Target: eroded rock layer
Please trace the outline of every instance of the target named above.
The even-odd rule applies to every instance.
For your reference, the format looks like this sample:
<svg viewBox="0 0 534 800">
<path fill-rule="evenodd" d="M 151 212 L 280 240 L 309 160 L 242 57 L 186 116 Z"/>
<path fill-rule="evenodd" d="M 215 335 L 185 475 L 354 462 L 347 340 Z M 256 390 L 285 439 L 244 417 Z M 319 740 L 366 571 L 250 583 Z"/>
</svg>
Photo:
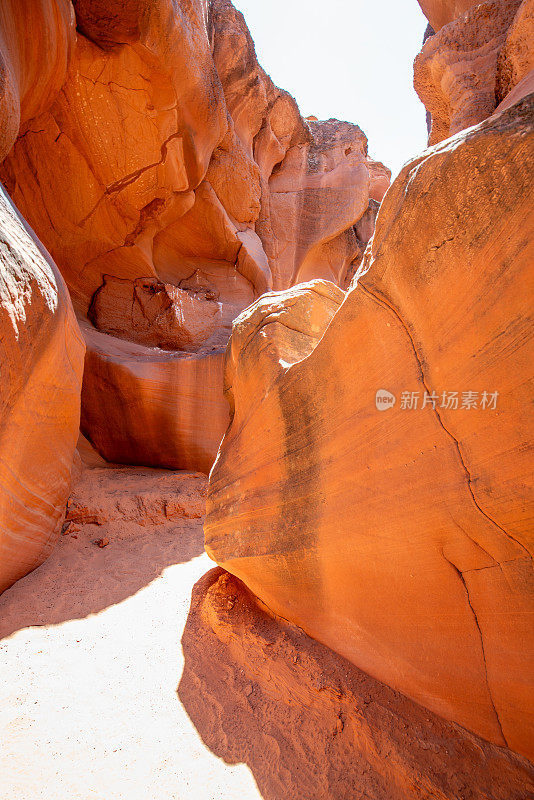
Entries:
<svg viewBox="0 0 534 800">
<path fill-rule="evenodd" d="M 526 800 L 534 790 L 534 770 L 526 760 L 495 746 L 442 719 L 365 674 L 306 635 L 301 629 L 269 614 L 239 580 L 221 570 L 212 570 L 194 587 L 189 618 L 181 641 L 186 659 L 178 695 L 209 748 L 228 763 L 246 763 L 252 771 L 263 798 L 277 800 L 288 795 L 297 800 L 353 800 L 366 797 L 375 800 L 468 800 Z"/>
<path fill-rule="evenodd" d="M 0 575 L 0 592 L 41 563 L 49 554 L 60 530 L 70 486 L 72 461 L 78 433 L 84 346 L 65 285 L 49 256 L 35 239 L 0 187 Z"/>
<path fill-rule="evenodd" d="M 191 448 L 179 451 L 162 433 L 179 423 L 164 411 L 172 406 L 160 403 L 151 376 L 137 376 L 137 384 L 146 401 L 159 405 L 159 443 L 147 451 L 144 432 L 131 414 L 131 424 L 114 425 L 103 409 L 118 398 L 125 408 L 137 403 L 124 379 L 116 338 L 148 348 L 146 358 L 153 352 L 161 395 L 173 394 L 176 383 L 188 384 L 188 359 L 160 359 L 158 350 L 197 354 L 198 359 L 223 353 L 234 317 L 256 298 L 270 288 L 283 289 L 310 278 L 325 277 L 343 286 L 361 258 L 361 243 L 353 228 L 368 210 L 370 199 L 380 201 L 389 183 L 389 170 L 368 156 L 366 137 L 358 126 L 334 120 L 306 122 L 290 95 L 276 87 L 256 61 L 254 46 L 242 15 L 226 0 L 177 3 L 172 0 L 74 0 L 77 29 L 76 42 L 65 55 L 74 18 L 69 0 L 40 0 L 48 14 L 56 3 L 66 20 L 57 36 L 57 57 L 45 103 L 34 103 L 26 113 L 25 127 L 0 172 L 9 193 L 54 257 L 67 283 L 77 313 L 109 338 L 99 337 L 99 349 L 107 353 L 104 376 L 99 358 L 87 359 L 83 429 L 104 455 L 129 451 L 132 462 L 204 469 L 212 463 L 218 443 L 212 444 L 209 457 L 191 464 Z M 189 385 L 196 411 L 209 429 L 211 408 L 195 384 Z M 102 408 L 86 408 L 88 396 Z M 99 384 L 99 401 L 89 387 Z M 92 349 L 94 337 L 88 333 L 88 348 Z M 222 388 L 219 384 L 219 403 L 223 407 Z M 199 372 L 211 371 L 208 363 Z"/>
<path fill-rule="evenodd" d="M 468 127 L 484 120 L 514 91 L 513 104 L 532 91 L 534 84 L 532 73 L 534 66 L 534 0 L 488 0 L 473 5 L 463 13 L 456 13 L 433 35 L 425 37 L 424 45 L 414 64 L 414 85 L 431 118 L 428 144 L 434 144 Z M 433 23 L 437 9 L 428 4 L 421 3 L 429 20 Z M 443 2 L 440 9 L 445 13 L 449 6 Z"/>
<path fill-rule="evenodd" d="M 353 287 L 341 305 L 329 283 L 264 297 L 237 321 L 225 374 L 233 418 L 211 475 L 205 531 L 208 554 L 239 578 L 276 613 L 292 621 L 373 676 L 489 740 L 531 757 L 534 738 L 532 610 L 532 378 L 533 351 L 531 311 L 534 216 L 530 203 L 534 157 L 533 97 L 429 150 L 405 166 L 382 204 L 372 245 Z"/>
</svg>

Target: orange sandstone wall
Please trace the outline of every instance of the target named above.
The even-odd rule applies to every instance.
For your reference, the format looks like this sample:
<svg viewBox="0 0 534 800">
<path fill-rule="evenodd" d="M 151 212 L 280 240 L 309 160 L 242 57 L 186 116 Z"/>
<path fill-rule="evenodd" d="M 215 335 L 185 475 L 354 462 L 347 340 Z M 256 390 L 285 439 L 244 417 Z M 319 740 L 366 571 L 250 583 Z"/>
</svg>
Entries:
<svg viewBox="0 0 534 800">
<path fill-rule="evenodd" d="M 66 0 L 58 7 L 78 29 L 75 39 L 71 32 L 69 71 L 58 34 L 57 63 L 52 75 L 55 98 L 30 108 L 33 112 L 0 171 L 8 192 L 54 257 L 67 283 L 88 347 L 82 401 L 82 428 L 103 456 L 111 460 L 177 468 L 209 469 L 229 419 L 222 391 L 222 356 L 236 315 L 269 288 L 283 289 L 309 277 L 324 277 L 345 286 L 360 260 L 365 244 L 354 228 L 375 200 L 381 200 L 389 182 L 389 170 L 368 157 L 366 136 L 356 125 L 335 121 L 306 123 L 291 96 L 276 87 L 257 62 L 253 43 L 241 14 L 226 0 L 180 3 L 169 0 L 75 0 L 72 7 Z M 52 1 L 42 7 L 52 14 Z"/>
<path fill-rule="evenodd" d="M 530 58 L 523 33 L 530 3 L 483 2 L 445 26 L 425 43 L 415 78 L 429 52 L 441 59 L 440 41 L 469 61 L 481 41 L 484 47 L 472 62 L 488 66 L 477 88 L 466 78 L 456 107 L 448 94 L 447 122 L 433 141 L 442 140 L 406 165 L 387 194 L 378 214 L 374 238 L 346 296 L 330 283 L 318 281 L 260 299 L 237 319 L 227 357 L 225 384 L 233 417 L 210 477 L 205 535 L 207 551 L 220 565 L 240 578 L 265 604 L 369 673 L 434 711 L 492 741 L 532 758 L 534 736 L 532 611 L 533 493 L 531 452 L 534 351 L 532 347 L 533 233 L 534 99 L 515 94 Z M 453 59 L 443 74 L 461 82 L 468 72 Z M 498 75 L 506 75 L 508 93 L 495 109 L 504 85 Z"/>
</svg>

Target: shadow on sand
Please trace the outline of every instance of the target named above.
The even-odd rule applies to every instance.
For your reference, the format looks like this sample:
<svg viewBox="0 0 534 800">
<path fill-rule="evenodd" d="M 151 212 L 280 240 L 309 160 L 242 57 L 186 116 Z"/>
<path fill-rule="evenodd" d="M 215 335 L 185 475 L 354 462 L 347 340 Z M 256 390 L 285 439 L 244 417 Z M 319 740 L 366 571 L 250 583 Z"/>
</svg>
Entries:
<svg viewBox="0 0 534 800">
<path fill-rule="evenodd" d="M 84 526 L 76 539 L 70 536 L 61 536 L 56 547 L 50 556 L 42 565 L 20 580 L 0 596 L 0 639 L 28 626 L 57 624 L 69 620 L 83 618 L 126 599 L 157 578 L 166 567 L 186 562 L 202 554 L 204 549 L 202 520 L 186 520 L 180 525 L 160 531 L 156 529 L 128 539 L 113 540 L 113 527 L 109 525 L 109 545 L 101 549 L 94 543 L 96 537 L 102 537 L 102 530 L 93 525 Z"/>
<path fill-rule="evenodd" d="M 194 587 L 191 608 L 182 640 L 186 666 L 178 689 L 178 696 L 206 745 L 229 764 L 247 763 L 265 800 L 466 800 L 524 800 L 534 796 L 534 768 L 527 761 L 505 749 L 494 746 L 430 712 L 362 672 L 291 625 L 266 613 L 239 580 L 216 568 L 205 575 Z"/>
</svg>

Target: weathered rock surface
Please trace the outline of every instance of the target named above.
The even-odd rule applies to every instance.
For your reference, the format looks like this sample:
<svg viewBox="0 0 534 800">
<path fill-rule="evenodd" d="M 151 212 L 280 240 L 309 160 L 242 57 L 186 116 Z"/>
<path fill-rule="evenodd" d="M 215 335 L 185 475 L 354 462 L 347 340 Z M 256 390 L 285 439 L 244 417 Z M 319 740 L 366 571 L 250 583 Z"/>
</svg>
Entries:
<svg viewBox="0 0 534 800">
<path fill-rule="evenodd" d="M 505 42 L 499 54 L 497 66 L 496 100 L 500 103 L 534 70 L 534 0 L 523 0 L 508 30 Z M 516 102 L 521 98 L 516 97 Z"/>
<path fill-rule="evenodd" d="M 55 98 L 66 78 L 68 63 L 75 44 L 75 20 L 72 6 L 69 0 L 3 0 L 0 10 L 0 160 L 6 156 L 20 133 L 26 133 L 26 123 L 44 111 Z"/>
<path fill-rule="evenodd" d="M 207 486 L 206 476 L 199 473 L 181 471 L 177 472 L 112 464 L 104 461 L 82 435 L 78 443 L 79 464 L 67 506 L 63 531 L 64 535 L 78 536 L 82 528 L 84 537 L 94 536 L 108 543 L 122 539 L 143 535 L 155 535 L 163 529 L 172 530 L 187 520 L 203 518 Z"/>
<path fill-rule="evenodd" d="M 205 531 L 208 554 L 242 581 L 276 613 L 294 622 L 365 671 L 432 710 L 490 740 L 531 757 L 534 738 L 532 610 L 532 416 L 532 363 L 531 314 L 533 242 L 532 169 L 534 160 L 533 97 L 426 152 L 404 167 L 385 199 L 359 278 L 336 313 L 334 288 L 295 289 L 292 296 L 266 296 L 237 321 L 225 373 L 233 417 L 211 475 Z M 378 390 L 386 390 L 398 399 L 384 411 L 376 409 Z M 408 409 L 412 391 L 418 398 L 419 408 Z"/>
<path fill-rule="evenodd" d="M 506 51 L 507 34 L 521 5 L 521 0 L 489 0 L 477 4 L 427 39 L 414 64 L 414 87 L 432 118 L 429 144 L 434 144 L 472 125 L 477 124 L 492 114 L 503 95 L 513 88 L 514 82 L 513 52 L 519 51 L 512 43 Z M 526 25 L 522 21 L 515 28 L 524 32 Z M 503 52 L 500 70 L 497 66 Z M 516 40 L 520 38 L 520 34 L 511 37 Z M 523 69 L 518 69 L 523 77 Z"/>
<path fill-rule="evenodd" d="M 526 800 L 534 791 L 534 770 L 529 763 L 511 752 L 488 743 L 453 724 L 447 722 L 369 676 L 306 635 L 302 630 L 268 613 L 239 580 L 221 570 L 211 570 L 193 589 L 191 608 L 182 641 L 186 664 L 177 694 L 210 749 L 229 764 L 245 762 L 251 769 L 264 800 L 278 800 L 289 795 L 296 800 L 353 800 L 360 797 L 375 800 L 491 800 Z"/>
<path fill-rule="evenodd" d="M 75 319 L 67 289 L 53 262 L 25 226 L 6 195 L 0 187 L 0 360 L 1 370 L 0 393 L 0 592 L 41 563 L 49 554 L 60 530 L 70 486 L 72 460 L 78 433 L 84 345 Z"/>
<path fill-rule="evenodd" d="M 0 171 L 8 191 L 54 257 L 69 287 L 76 312 L 102 332 L 151 348 L 195 353 L 212 361 L 214 346 L 222 357 L 234 317 L 265 290 L 286 288 L 301 280 L 324 276 L 342 285 L 362 252 L 353 229 L 368 207 L 370 197 L 380 201 L 389 183 L 389 170 L 368 157 L 366 137 L 356 125 L 335 121 L 305 122 L 291 96 L 276 87 L 257 62 L 253 43 L 242 15 L 226 0 L 177 4 L 171 0 L 75 0 L 77 41 L 60 95 L 34 107 L 34 114 Z M 137 425 L 111 428 L 103 409 L 84 408 L 84 430 L 94 443 L 114 440 L 116 453 L 127 450 L 136 463 L 153 463 L 154 449 L 147 451 Z M 86 361 L 86 384 L 98 382 L 102 407 L 120 397 L 124 407 L 137 403 L 114 360 L 117 343 L 100 337 L 100 348 L 109 347 L 105 382 L 89 372 L 97 361 Z M 162 416 L 157 464 L 202 469 L 214 459 L 193 463 L 178 461 L 162 432 L 177 422 Z M 161 361 L 154 352 L 161 394 L 170 395 L 176 386 L 175 361 Z M 209 409 L 198 396 L 195 409 L 210 428 Z M 201 274 L 204 296 L 183 288 Z M 154 381 L 139 382 L 145 402 L 149 401 Z M 61 76 L 55 69 L 55 90 L 63 83 L 67 56 Z M 83 403 L 96 396 L 86 386 Z"/>
<path fill-rule="evenodd" d="M 480 2 L 480 0 L 418 0 L 420 6 L 427 19 L 435 32 L 458 17 Z"/>
<path fill-rule="evenodd" d="M 145 345 L 170 350 L 197 350 L 216 330 L 218 320 L 221 316 L 221 306 L 216 300 L 218 293 L 207 288 L 199 292 L 160 282 L 153 278 L 132 281 L 105 276 L 103 286 L 95 293 L 89 312 L 89 317 L 97 329 L 121 338 L 132 340 Z"/>
</svg>

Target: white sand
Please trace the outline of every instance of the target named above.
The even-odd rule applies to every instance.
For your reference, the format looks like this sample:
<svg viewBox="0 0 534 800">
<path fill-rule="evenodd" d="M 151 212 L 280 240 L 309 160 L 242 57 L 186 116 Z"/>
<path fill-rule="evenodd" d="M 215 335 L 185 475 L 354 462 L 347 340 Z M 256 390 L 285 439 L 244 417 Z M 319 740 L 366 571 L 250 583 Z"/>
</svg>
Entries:
<svg viewBox="0 0 534 800">
<path fill-rule="evenodd" d="M 117 540 L 101 550 L 91 542 L 86 525 L 76 539 L 64 535 L 47 563 L 0 596 L 0 800 L 166 800 L 186 798 L 197 800 L 246 800 L 262 797 L 247 766 L 228 766 L 205 747 L 175 693 L 184 667 L 180 640 L 188 612 L 192 586 L 213 564 L 202 551 L 201 521 L 189 520 L 173 532 L 146 533 L 141 537 Z"/>
</svg>

